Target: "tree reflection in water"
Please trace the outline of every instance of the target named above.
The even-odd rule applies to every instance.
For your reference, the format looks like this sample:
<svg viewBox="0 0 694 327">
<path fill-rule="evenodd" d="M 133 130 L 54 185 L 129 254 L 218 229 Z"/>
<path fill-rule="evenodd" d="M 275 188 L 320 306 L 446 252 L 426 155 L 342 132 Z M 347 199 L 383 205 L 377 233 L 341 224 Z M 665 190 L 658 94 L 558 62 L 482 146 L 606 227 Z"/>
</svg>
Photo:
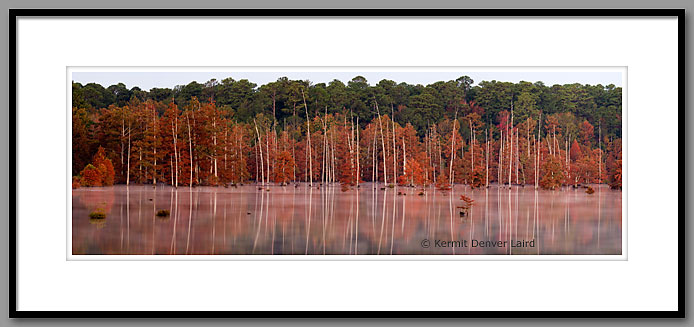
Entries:
<svg viewBox="0 0 694 327">
<path fill-rule="evenodd" d="M 375 255 L 484 254 L 507 255 L 548 254 L 622 254 L 622 191 L 611 190 L 606 186 L 594 186 L 596 193 L 588 195 L 581 189 L 566 188 L 554 191 L 545 191 L 519 187 L 495 187 L 476 189 L 460 185 L 445 193 L 429 188 L 420 196 L 421 189 L 400 187 L 380 189 L 366 183 L 359 187 L 342 192 L 339 185 L 319 188 L 270 186 L 259 189 L 253 184 L 236 188 L 145 186 L 118 186 L 98 188 L 80 188 L 73 191 L 72 244 L 73 254 L 174 254 L 205 255 L 212 254 L 235 255 Z M 462 193 L 473 199 L 475 203 L 466 215 L 459 215 L 456 208 L 461 205 L 459 198 Z M 97 224 L 90 220 L 89 213 L 97 207 L 103 208 L 107 217 Z M 506 242 L 506 247 L 471 247 L 473 241 Z M 467 247 L 439 247 L 435 242 L 464 241 L 469 242 Z M 157 219 L 154 214 L 161 209 L 169 209 L 171 218 Z M 533 246 L 511 247 L 515 242 L 533 240 Z M 429 248 L 421 246 L 424 239 L 431 241 Z"/>
</svg>

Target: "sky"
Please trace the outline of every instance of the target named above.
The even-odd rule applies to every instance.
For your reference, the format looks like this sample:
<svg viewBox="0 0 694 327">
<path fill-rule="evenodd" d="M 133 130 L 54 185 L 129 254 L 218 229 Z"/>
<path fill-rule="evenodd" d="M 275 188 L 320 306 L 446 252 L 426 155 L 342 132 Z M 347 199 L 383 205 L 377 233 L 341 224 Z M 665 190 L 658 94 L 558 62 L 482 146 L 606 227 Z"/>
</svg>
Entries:
<svg viewBox="0 0 694 327">
<path fill-rule="evenodd" d="M 521 81 L 535 82 L 540 81 L 549 86 L 556 84 L 570 84 L 575 83 L 597 85 L 597 84 L 622 86 L 622 73 L 607 71 L 578 71 L 498 72 L 426 72 L 422 71 L 396 72 L 298 72 L 294 71 L 288 72 L 191 72 L 165 72 L 161 71 L 151 72 L 140 71 L 132 72 L 121 71 L 117 72 L 103 72 L 92 71 L 88 72 L 72 72 L 72 80 L 84 85 L 88 83 L 97 83 L 105 87 L 123 82 L 128 89 L 137 86 L 141 89 L 148 91 L 152 88 L 172 88 L 177 85 L 184 85 L 193 81 L 204 83 L 214 78 L 220 81 L 231 76 L 235 80 L 246 79 L 260 86 L 284 76 L 294 80 L 310 80 L 313 84 L 322 83 L 328 83 L 335 79 L 341 80 L 345 84 L 354 77 L 360 75 L 366 78 L 370 85 L 374 85 L 383 79 L 390 79 L 398 83 L 419 84 L 426 85 L 439 81 L 445 81 L 454 80 L 461 76 L 467 75 L 473 79 L 475 85 L 484 80 L 489 81 L 493 80 L 517 83 Z"/>
</svg>

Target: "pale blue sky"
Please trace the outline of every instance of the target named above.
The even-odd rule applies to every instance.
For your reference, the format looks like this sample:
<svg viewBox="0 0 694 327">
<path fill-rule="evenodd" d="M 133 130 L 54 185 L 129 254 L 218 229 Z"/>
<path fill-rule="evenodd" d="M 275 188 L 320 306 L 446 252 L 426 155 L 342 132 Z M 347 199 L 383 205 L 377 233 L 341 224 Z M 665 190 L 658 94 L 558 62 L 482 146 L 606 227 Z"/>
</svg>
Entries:
<svg viewBox="0 0 694 327">
<path fill-rule="evenodd" d="M 599 84 L 606 85 L 612 84 L 622 87 L 622 72 L 564 72 L 558 71 L 550 72 L 403 72 L 284 72 L 277 72 L 73 72 L 72 80 L 84 84 L 95 82 L 105 87 L 122 82 L 128 89 L 137 86 L 144 90 L 149 90 L 153 88 L 172 88 L 177 85 L 184 85 L 194 81 L 204 83 L 215 77 L 219 81 L 231 76 L 234 80 L 246 79 L 258 85 L 262 85 L 284 76 L 296 80 L 309 80 L 313 83 L 327 83 L 335 79 L 341 80 L 345 84 L 354 77 L 360 75 L 365 77 L 371 86 L 383 79 L 389 79 L 398 82 L 427 85 L 437 81 L 444 81 L 453 80 L 464 75 L 470 76 L 474 80 L 475 85 L 484 80 L 492 80 L 512 82 L 526 81 L 533 82 L 542 81 L 546 85 L 579 83 L 595 85 Z"/>
</svg>

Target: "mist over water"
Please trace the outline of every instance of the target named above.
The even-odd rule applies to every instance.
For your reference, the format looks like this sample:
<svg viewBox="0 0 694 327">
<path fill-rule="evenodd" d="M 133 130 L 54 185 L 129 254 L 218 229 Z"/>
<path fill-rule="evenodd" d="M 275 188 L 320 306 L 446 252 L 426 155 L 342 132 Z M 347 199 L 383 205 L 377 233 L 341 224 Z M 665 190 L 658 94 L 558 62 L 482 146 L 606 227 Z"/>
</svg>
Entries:
<svg viewBox="0 0 694 327">
<path fill-rule="evenodd" d="M 452 191 L 443 192 L 427 187 L 421 196 L 422 188 L 399 187 L 382 189 L 383 184 L 364 183 L 343 193 L 339 185 L 334 185 L 309 188 L 307 184 L 276 186 L 245 185 L 237 187 L 179 187 L 143 185 L 74 189 L 72 193 L 72 253 L 77 254 L 203 255 L 325 255 L 465 255 L 484 254 L 499 255 L 598 254 L 617 255 L 622 253 L 622 192 L 613 190 L 604 185 L 593 185 L 595 194 L 586 194 L 584 189 L 565 188 L 555 191 L 536 190 L 532 187 L 491 187 L 487 189 L 474 189 L 457 184 Z M 471 197 L 475 202 L 469 212 L 463 213 L 461 195 Z M 98 209 L 106 213 L 106 219 L 90 219 L 89 213 Z M 160 210 L 169 210 L 169 216 L 160 217 L 155 214 Z"/>
</svg>

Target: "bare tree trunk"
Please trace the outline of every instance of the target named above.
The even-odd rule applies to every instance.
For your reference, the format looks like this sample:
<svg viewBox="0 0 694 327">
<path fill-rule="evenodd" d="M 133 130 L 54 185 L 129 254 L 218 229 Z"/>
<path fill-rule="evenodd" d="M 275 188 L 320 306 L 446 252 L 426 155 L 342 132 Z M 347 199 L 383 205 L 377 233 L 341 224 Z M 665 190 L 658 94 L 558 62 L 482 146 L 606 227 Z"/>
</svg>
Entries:
<svg viewBox="0 0 694 327">
<path fill-rule="evenodd" d="M 394 110 L 392 102 L 391 104 L 391 118 L 392 122 L 393 142 L 393 182 L 396 186 L 397 184 L 397 170 L 396 163 L 397 159 L 396 142 L 396 130 L 394 118 Z"/>
<path fill-rule="evenodd" d="M 553 153 L 552 154 L 553 156 L 557 155 L 557 144 L 558 146 L 557 139 L 557 126 L 554 126 L 554 130 L 552 133 L 554 137 L 554 141 L 552 143 L 552 149 Z"/>
<path fill-rule="evenodd" d="M 329 164 L 328 159 L 329 161 L 329 145 L 327 137 L 327 133 L 324 126 L 323 132 L 324 130 L 323 139 L 323 151 L 322 170 L 323 174 L 322 183 L 324 184 L 328 183 L 330 178 L 329 174 L 330 174 Z"/>
<path fill-rule="evenodd" d="M 498 180 L 497 180 L 499 185 L 502 185 L 502 172 L 504 168 L 503 163 L 503 151 L 504 145 L 503 130 L 500 130 L 500 141 L 499 152 L 499 156 L 498 175 Z"/>
<path fill-rule="evenodd" d="M 542 116 L 542 112 L 541 110 L 540 115 L 538 121 L 538 135 L 536 143 L 536 162 L 535 185 L 535 189 L 539 188 L 538 187 L 539 175 L 539 166 L 541 159 L 540 154 L 541 134 Z"/>
<path fill-rule="evenodd" d="M 333 127 L 330 138 L 331 142 L 331 182 L 334 183 L 336 182 L 336 175 L 335 170 L 336 172 L 335 157 L 335 145 L 334 134 L 335 136 L 334 129 L 334 125 Z"/>
<path fill-rule="evenodd" d="M 386 156 L 386 150 L 383 132 L 382 121 L 378 105 L 379 104 L 375 103 L 379 119 L 379 126 L 381 134 L 382 143 L 383 151 L 383 155 L 384 175 L 384 184 L 387 185 L 387 181 Z"/>
<path fill-rule="evenodd" d="M 352 118 L 352 114 L 350 111 L 350 134 L 348 140 L 349 155 L 350 165 L 350 173 L 355 173 L 355 169 L 356 165 L 355 160 L 354 146 L 353 144 L 355 141 L 355 135 L 354 126 Z M 343 122 L 343 128 L 346 129 L 346 117 L 345 115 Z"/>
<path fill-rule="evenodd" d="M 453 165 L 455 157 L 455 139 L 457 123 L 457 111 L 456 109 L 451 138 L 451 155 L 449 169 L 449 184 L 453 185 L 454 176 L 453 169 Z"/>
<path fill-rule="evenodd" d="M 534 172 L 535 185 L 535 189 L 539 188 L 538 187 L 538 182 L 539 166 L 538 168 L 539 162 L 538 145 L 534 135 L 533 134 L 534 148 L 535 153 L 534 158 L 534 166 L 535 174 Z"/>
<path fill-rule="evenodd" d="M 357 137 L 356 144 L 356 167 L 357 165 L 356 172 L 356 185 L 359 185 L 360 175 L 360 155 L 359 157 L 360 149 L 360 145 L 359 130 L 360 132 L 359 123 L 359 118 L 357 115 L 356 125 L 357 123 L 356 130 L 356 139 Z M 355 254 L 356 252 L 356 244 L 355 246 Z"/>
<path fill-rule="evenodd" d="M 188 125 L 189 147 L 190 159 L 190 182 L 189 187 L 193 187 L 193 162 L 192 141 L 192 137 L 190 121 L 189 117 L 190 115 L 190 111 L 188 111 L 186 116 Z"/>
<path fill-rule="evenodd" d="M 439 138 L 437 134 L 437 141 L 436 146 L 438 150 L 438 154 L 439 158 L 438 157 L 439 168 L 440 174 L 443 170 L 443 166 L 441 146 Z"/>
<path fill-rule="evenodd" d="M 178 134 L 177 129 L 177 124 L 178 116 L 176 116 L 172 122 L 172 131 L 174 150 L 175 173 L 175 180 L 174 185 L 177 189 L 178 183 L 178 179 L 179 167 L 178 169 L 179 156 L 177 146 L 177 138 Z M 173 175 L 172 173 L 172 177 L 174 177 Z"/>
<path fill-rule="evenodd" d="M 569 181 L 572 177 L 571 166 L 570 149 L 569 142 L 570 144 L 571 135 L 567 133 L 565 141 L 565 170 L 567 178 Z"/>
<path fill-rule="evenodd" d="M 214 173 L 215 179 L 218 179 L 218 167 L 217 142 L 217 138 L 216 117 L 217 114 L 216 111 L 216 106 L 213 118 L 213 146 L 214 166 Z"/>
<path fill-rule="evenodd" d="M 548 149 L 551 155 L 554 157 L 553 145 L 552 140 L 551 133 L 549 133 L 545 138 L 547 142 Z"/>
<path fill-rule="evenodd" d="M 266 184 L 269 184 L 271 178 L 270 163 L 270 154 L 269 149 L 270 151 L 269 142 L 269 138 L 271 134 L 270 133 L 266 133 L 266 154 L 267 166 L 266 164 L 267 169 L 266 180 Z"/>
<path fill-rule="evenodd" d="M 195 136 L 194 134 L 190 135 L 191 131 L 190 126 L 189 128 L 189 136 L 192 136 L 189 138 L 191 141 L 191 151 L 190 149 L 191 155 L 191 182 L 190 186 L 192 187 L 192 183 L 193 165 L 192 144 L 193 143 L 197 143 L 191 138 Z M 199 183 L 199 162 L 195 161 L 195 181 Z M 192 117 L 193 121 L 193 128 L 195 128 L 196 124 L 195 116 Z M 198 110 L 200 110 L 199 104 L 198 106 Z M 195 108 L 191 108 L 191 113 L 193 109 Z"/>
<path fill-rule="evenodd" d="M 509 134 L 508 133 L 509 139 L 509 173 L 508 180 L 509 188 L 511 185 L 513 157 L 513 131 L 514 127 L 513 122 L 513 104 L 511 104 L 511 125 L 510 123 L 511 128 Z"/>
<path fill-rule="evenodd" d="M 235 159 L 240 161 L 243 155 L 243 152 L 241 146 L 241 142 L 237 140 L 238 146 L 238 150 L 237 155 Z M 235 168 L 241 169 L 241 162 L 244 162 L 242 161 L 238 163 L 240 164 L 234 164 Z M 244 181 L 243 176 L 243 175 L 239 173 L 239 181 L 242 182 Z"/>
<path fill-rule="evenodd" d="M 126 185 L 129 185 L 130 173 L 130 167 L 131 147 L 131 132 L 132 130 L 131 123 L 129 120 L 128 129 L 128 144 L 127 163 L 127 170 L 126 181 Z"/>
<path fill-rule="evenodd" d="M 259 169 L 258 160 L 259 154 L 257 153 L 258 148 L 258 144 L 257 142 L 255 147 L 254 148 L 255 154 L 256 166 L 255 164 L 256 172 L 255 177 L 256 181 L 260 174 L 259 173 Z M 261 185 L 262 183 L 262 178 L 261 180 Z M 262 160 L 261 163 L 262 165 Z"/>
<path fill-rule="evenodd" d="M 153 125 L 154 131 L 154 138 L 153 151 L 154 160 L 153 171 L 153 183 L 156 187 L 157 182 L 156 178 L 157 176 L 156 172 L 157 158 L 157 153 L 156 140 L 157 132 L 156 125 L 157 127 L 156 118 L 156 112 L 153 107 L 152 107 L 154 126 Z"/>
<path fill-rule="evenodd" d="M 488 131 L 489 130 L 485 129 L 485 133 L 486 149 L 486 186 L 488 189 L 489 185 L 489 148 Z"/>
<path fill-rule="evenodd" d="M 599 124 L 599 138 L 598 142 L 599 148 L 599 176 L 598 183 L 601 184 L 602 184 L 602 177 L 601 172 L 602 162 L 602 158 L 601 139 L 601 121 Z"/>
<path fill-rule="evenodd" d="M 405 139 L 404 134 L 402 139 L 403 153 L 403 174 L 405 177 L 405 181 L 407 177 L 406 166 L 407 168 L 406 154 L 406 150 Z"/>
<path fill-rule="evenodd" d="M 122 110 L 122 125 L 120 142 L 121 148 L 120 156 L 121 160 L 120 170 L 121 176 L 126 172 L 123 171 L 124 163 L 125 165 L 124 158 L 125 146 L 124 142 L 125 136 L 125 113 L 124 109 L 120 109 Z"/>
<path fill-rule="evenodd" d="M 527 131 L 526 135 L 527 151 L 527 156 L 529 159 L 530 155 L 530 148 L 529 139 L 530 131 L 528 122 L 526 119 L 526 127 Z"/>
<path fill-rule="evenodd" d="M 428 175 L 429 167 L 431 167 L 431 163 L 429 147 L 429 142 L 430 132 L 428 124 L 427 127 L 425 138 L 425 152 L 427 161 L 427 165 L 425 171 L 425 183 L 429 184 L 429 177 Z"/>
<path fill-rule="evenodd" d="M 471 170 L 470 175 L 471 177 L 474 172 L 474 131 L 471 123 L 471 119 L 469 120 L 471 135 L 471 147 L 470 145 L 471 153 Z"/>
<path fill-rule="evenodd" d="M 373 143 L 372 164 L 372 182 L 377 183 L 378 174 L 377 173 L 377 167 L 378 165 L 376 152 L 377 142 L 375 135 L 373 135 Z"/>
<path fill-rule="evenodd" d="M 519 166 L 520 162 L 519 157 L 519 146 L 520 148 L 519 139 L 519 131 L 520 130 L 516 129 L 516 145 L 515 164 L 516 170 L 515 168 L 516 176 L 516 183 L 518 186 L 519 182 Z"/>
<path fill-rule="evenodd" d="M 262 142 L 257 125 L 257 123 L 254 118 L 254 124 L 257 136 L 258 141 L 257 144 L 257 148 L 259 149 L 260 159 L 260 163 L 261 181 L 261 185 L 265 186 L 264 185 L 265 181 L 264 161 L 263 157 Z M 257 163 L 256 166 L 257 168 Z"/>
<path fill-rule="evenodd" d="M 312 161 L 311 145 L 310 128 L 310 120 L 309 118 L 307 106 L 303 89 L 302 90 L 302 96 L 305 108 L 307 120 L 307 140 L 309 168 L 310 187 L 312 187 L 313 178 Z"/>
</svg>

